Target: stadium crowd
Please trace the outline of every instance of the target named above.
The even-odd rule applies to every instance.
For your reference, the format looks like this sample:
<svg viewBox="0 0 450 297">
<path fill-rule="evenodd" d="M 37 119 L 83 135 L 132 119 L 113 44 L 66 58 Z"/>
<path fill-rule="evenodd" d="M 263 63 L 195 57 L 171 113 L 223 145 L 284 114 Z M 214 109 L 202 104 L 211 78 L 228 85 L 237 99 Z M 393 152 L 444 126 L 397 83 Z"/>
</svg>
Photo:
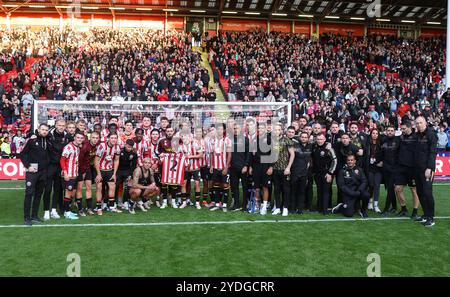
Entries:
<svg viewBox="0 0 450 297">
<path fill-rule="evenodd" d="M 414 201 L 412 217 L 428 226 L 434 225 L 434 205 L 431 187 L 436 150 L 448 148 L 450 112 L 450 90 L 445 90 L 441 81 L 444 71 L 444 42 L 440 39 L 406 40 L 383 36 L 360 38 L 324 36 L 317 41 L 293 34 L 253 32 L 239 33 L 221 32 L 206 43 L 215 72 L 214 81 L 222 75 L 228 83 L 228 100 L 272 102 L 279 101 L 292 102 L 296 114 L 292 123 L 274 124 L 248 116 L 243 124 L 231 118 L 224 125 L 211 112 L 202 119 L 203 126 L 193 124 L 194 118 L 185 116 L 186 111 L 168 106 L 157 118 L 149 117 L 150 112 L 85 114 L 81 111 L 58 110 L 52 116 L 54 127 L 42 122 L 37 130 L 24 138 L 33 100 L 44 99 L 59 101 L 110 101 L 119 106 L 127 101 L 213 101 L 216 96 L 209 91 L 209 73 L 200 65 L 201 55 L 193 50 L 189 34 L 173 31 L 129 30 L 93 29 L 83 32 L 47 28 L 38 32 L 18 29 L 1 32 L 2 48 L 0 81 L 2 137 L 2 157 L 19 156 L 27 169 L 25 201 L 25 221 L 27 225 L 41 221 L 37 214 L 40 198 L 44 194 L 44 220 L 59 218 L 58 209 L 68 219 L 79 218 L 71 209 L 71 201 L 76 199 L 78 215 L 101 215 L 104 210 L 119 212 L 123 209 L 133 213 L 136 207 L 146 212 L 155 197 L 163 209 L 170 204 L 175 208 L 189 206 L 192 178 L 194 182 L 195 206 L 200 209 L 202 203 L 210 209 L 227 211 L 228 195 L 232 194 L 232 210 L 258 212 L 265 215 L 273 204 L 273 215 L 317 211 L 325 215 L 331 212 L 367 217 L 367 209 L 379 212 L 379 191 L 383 178 L 388 193 L 383 214 L 397 212 L 397 197 L 400 203 L 399 217 L 408 215 L 402 187 L 409 185 L 413 190 Z M 332 205 L 332 183 L 335 178 L 338 186 L 338 204 Z M 83 184 L 87 189 L 85 209 L 82 203 Z M 91 192 L 93 183 L 97 184 L 94 207 Z M 313 204 L 313 184 L 317 185 L 317 202 Z M 422 217 L 418 216 L 419 199 L 424 212 Z M 244 191 L 241 205 L 239 186 L 240 181 Z M 278 158 L 266 161 L 274 150 Z M 269 151 L 262 149 L 263 144 L 271 147 Z M 53 192 L 53 198 L 50 211 L 50 197 Z"/>
<path fill-rule="evenodd" d="M 3 130 L 9 133 L 12 138 L 18 129 L 23 133 L 29 127 L 32 101 L 36 99 L 56 100 L 107 101 L 207 101 L 214 100 L 216 95 L 209 87 L 210 78 L 207 70 L 200 65 L 200 54 L 192 50 L 190 35 L 173 30 L 165 33 L 160 31 L 137 29 L 125 31 L 115 31 L 108 29 L 93 29 L 83 32 L 66 29 L 61 32 L 57 29 L 49 28 L 34 32 L 25 28 L 17 28 L 12 30 L 0 30 L 1 49 L 0 64 L 0 95 L 2 99 L 0 106 L 0 122 Z M 34 63 L 27 68 L 27 62 L 30 58 Z M 12 154 L 17 153 L 16 146 L 12 146 Z M 86 119 L 93 125 L 96 119 Z M 9 155 L 6 149 L 2 154 L 5 157 Z"/>
<path fill-rule="evenodd" d="M 388 36 L 370 35 L 364 38 L 322 35 L 320 39 L 314 40 L 298 34 L 255 32 L 223 32 L 209 40 L 210 59 L 229 84 L 228 100 L 257 101 L 293 101 L 297 118 L 304 115 L 310 124 L 316 122 L 328 127 L 333 120 L 341 124 L 341 129 L 346 131 L 348 124 L 357 121 L 359 130 L 368 133 L 372 127 L 382 128 L 391 125 L 399 129 L 402 118 L 413 119 L 422 114 L 437 132 L 442 126 L 445 133 L 449 134 L 450 106 L 450 91 L 446 91 L 442 78 L 445 73 L 445 40 L 440 38 L 409 40 Z"/>
</svg>

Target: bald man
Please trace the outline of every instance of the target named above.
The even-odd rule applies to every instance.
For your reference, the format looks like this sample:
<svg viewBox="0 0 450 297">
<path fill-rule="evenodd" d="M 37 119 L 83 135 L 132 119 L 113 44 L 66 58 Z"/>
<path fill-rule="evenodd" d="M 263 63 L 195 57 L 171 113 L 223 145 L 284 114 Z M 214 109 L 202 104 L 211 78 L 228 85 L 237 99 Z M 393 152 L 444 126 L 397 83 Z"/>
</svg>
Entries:
<svg viewBox="0 0 450 297">
<path fill-rule="evenodd" d="M 418 195 L 424 213 L 422 217 L 419 218 L 415 221 L 419 221 L 426 227 L 431 227 L 435 225 L 434 218 L 434 199 L 432 191 L 432 185 L 436 162 L 437 144 L 437 137 L 432 128 L 427 127 L 427 123 L 424 117 L 420 116 L 415 119 L 417 134 L 417 145 L 415 146 L 414 173 Z"/>
</svg>

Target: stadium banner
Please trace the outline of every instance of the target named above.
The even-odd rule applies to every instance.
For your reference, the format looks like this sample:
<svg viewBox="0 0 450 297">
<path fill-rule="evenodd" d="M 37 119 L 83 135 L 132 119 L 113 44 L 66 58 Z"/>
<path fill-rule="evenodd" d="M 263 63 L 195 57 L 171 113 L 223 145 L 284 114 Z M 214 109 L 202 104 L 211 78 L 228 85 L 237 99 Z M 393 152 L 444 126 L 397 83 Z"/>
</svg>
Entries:
<svg viewBox="0 0 450 297">
<path fill-rule="evenodd" d="M 309 36 L 311 33 L 311 25 L 310 23 L 302 22 L 295 22 L 294 29 L 294 33 L 303 34 Z"/>
<path fill-rule="evenodd" d="M 327 23 L 321 23 L 319 26 L 319 34 L 321 35 L 325 33 L 339 35 L 343 36 L 347 36 L 351 33 L 351 36 L 364 36 L 364 25 L 349 24 Z"/>
<path fill-rule="evenodd" d="M 21 179 L 25 179 L 25 169 L 23 165 L 19 159 L 0 159 L 0 180 Z M 450 156 L 438 156 L 436 160 L 436 169 L 435 176 L 450 176 Z"/>
<path fill-rule="evenodd" d="M 167 24 L 167 29 L 171 29 L 182 30 L 184 29 L 184 17 L 168 17 Z"/>
<path fill-rule="evenodd" d="M 386 35 L 391 36 L 397 36 L 398 32 L 398 30 L 397 29 L 381 28 L 368 28 L 368 34 Z"/>
<path fill-rule="evenodd" d="M 290 33 L 292 30 L 292 23 L 290 22 L 277 21 L 274 21 L 270 22 L 270 31 L 273 32 L 283 32 Z"/>
<path fill-rule="evenodd" d="M 155 16 L 141 16 L 125 15 L 121 15 L 116 17 L 116 26 L 119 28 L 144 28 L 158 30 L 164 30 L 165 17 L 161 17 Z"/>
<path fill-rule="evenodd" d="M 267 21 L 261 20 L 255 20 L 233 19 L 222 19 L 220 26 L 222 31 L 241 31 L 258 30 L 262 30 L 260 29 L 267 31 Z"/>
<path fill-rule="evenodd" d="M 20 159 L 0 159 L 0 180 L 21 179 L 25 179 L 25 169 Z"/>
<path fill-rule="evenodd" d="M 446 35 L 446 30 L 444 29 L 438 29 L 426 28 L 422 28 L 420 31 L 420 37 L 424 38 L 428 38 L 441 37 Z"/>
</svg>

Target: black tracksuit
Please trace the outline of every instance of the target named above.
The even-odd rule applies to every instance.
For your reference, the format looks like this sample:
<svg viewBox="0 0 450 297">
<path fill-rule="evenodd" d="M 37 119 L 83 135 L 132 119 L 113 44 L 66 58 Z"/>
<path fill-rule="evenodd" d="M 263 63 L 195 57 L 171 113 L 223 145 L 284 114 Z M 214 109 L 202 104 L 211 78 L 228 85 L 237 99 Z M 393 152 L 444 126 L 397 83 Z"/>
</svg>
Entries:
<svg viewBox="0 0 450 297">
<path fill-rule="evenodd" d="M 58 205 L 61 211 L 63 211 L 63 180 L 61 174 L 60 160 L 64 147 L 70 142 L 67 132 L 59 133 L 55 130 L 50 131 L 48 136 L 49 142 L 49 165 L 48 169 L 44 195 L 44 210 L 47 211 L 50 209 L 50 196 L 53 189 L 53 193 L 52 208 L 56 209 Z"/>
<path fill-rule="evenodd" d="M 234 135 L 232 145 L 230 177 L 231 193 L 232 191 L 233 203 L 232 208 L 234 209 L 239 208 L 240 194 L 239 184 L 239 180 L 241 181 L 243 196 L 242 209 L 246 209 L 249 196 L 247 189 L 247 174 L 242 174 L 242 170 L 245 166 L 250 167 L 249 139 L 243 135 Z"/>
<path fill-rule="evenodd" d="M 383 176 L 382 167 L 376 166 L 382 161 L 381 142 L 375 143 L 377 144 L 367 143 L 365 149 L 363 158 L 365 168 L 366 176 L 368 180 L 369 190 L 371 197 L 373 197 L 374 201 L 379 202 L 379 197 L 380 187 L 382 180 Z"/>
<path fill-rule="evenodd" d="M 312 174 L 311 170 L 312 160 L 312 151 L 313 147 L 310 143 L 302 144 L 294 139 L 293 138 L 294 144 L 295 157 L 291 170 L 291 201 L 288 206 L 291 208 L 291 212 L 303 212 L 305 205 L 306 192 L 308 180 L 308 176 Z"/>
<path fill-rule="evenodd" d="M 342 200 L 345 205 L 340 208 L 343 215 L 349 217 L 353 216 L 356 209 L 359 208 L 359 203 L 362 202 L 361 210 L 366 211 L 368 203 L 370 196 L 367 190 L 367 180 L 365 176 L 364 172 L 360 167 L 356 166 L 350 168 L 346 165 L 339 171 L 337 180 L 338 188 L 342 194 Z"/>
<path fill-rule="evenodd" d="M 414 170 L 415 154 L 416 147 L 417 143 L 417 136 L 415 132 L 410 133 L 412 134 L 406 135 L 400 135 L 399 140 L 400 141 L 399 148 L 398 157 L 395 175 L 395 185 L 404 185 L 415 186 Z"/>
<path fill-rule="evenodd" d="M 329 131 L 326 136 L 326 142 L 331 144 L 333 149 L 334 149 L 336 155 L 336 153 L 337 147 L 340 142 L 341 136 L 345 133 L 341 130 L 339 130 L 338 133 L 334 134 Z M 331 186 L 330 191 L 330 195 L 329 193 L 330 198 L 328 204 L 328 208 L 331 208 L 332 206 L 333 189 Z M 337 174 L 340 168 L 338 166 L 335 171 L 335 174 Z M 339 197 L 339 192 L 338 195 Z"/>
<path fill-rule="evenodd" d="M 394 181 L 395 173 L 395 169 L 397 165 L 398 160 L 398 156 L 400 141 L 399 137 L 394 136 L 392 137 L 386 137 L 382 139 L 381 150 L 381 158 L 383 162 L 383 169 L 382 169 L 387 195 L 384 211 L 388 211 L 391 205 L 393 209 L 397 209 L 397 204 L 396 199 Z"/>
<path fill-rule="evenodd" d="M 434 173 L 436 160 L 437 146 L 437 134 L 429 127 L 423 132 L 416 132 L 417 138 L 417 143 L 415 147 L 414 164 L 414 175 L 417 189 L 417 193 L 424 212 L 424 217 L 432 219 L 434 218 L 435 205 L 432 190 L 432 184 L 433 178 L 427 179 L 425 176 L 426 169 L 431 169 L 432 173 Z"/>
<path fill-rule="evenodd" d="M 337 164 L 337 160 L 333 147 L 327 147 L 332 145 L 325 143 L 321 146 L 317 145 L 319 144 L 314 145 L 312 154 L 313 166 L 313 170 L 315 182 L 317 186 L 317 207 L 318 211 L 324 214 L 328 213 L 329 204 L 330 199 L 331 201 L 331 188 L 332 182 L 327 182 L 326 178 L 326 174 L 333 176 L 335 172 Z"/>
<path fill-rule="evenodd" d="M 38 213 L 40 201 L 43 192 L 47 177 L 47 172 L 49 164 L 49 156 L 48 152 L 49 148 L 49 142 L 47 137 L 36 136 L 38 137 L 35 139 L 29 139 L 20 155 L 20 159 L 27 170 L 33 162 L 38 164 L 38 171 L 33 173 L 26 171 L 26 186 L 24 204 L 24 219 L 27 220 L 38 217 Z M 30 210 L 32 207 L 31 216 L 30 215 Z"/>
<path fill-rule="evenodd" d="M 342 142 L 338 142 L 335 147 L 335 151 L 337 159 L 337 165 L 336 172 L 339 173 L 340 170 L 344 167 L 346 163 L 346 159 L 348 155 L 353 155 L 357 156 L 357 153 L 359 149 L 354 144 L 350 143 L 346 146 L 343 145 Z M 341 190 L 340 190 L 338 186 L 337 195 L 337 203 L 339 203 L 343 202 Z M 336 176 L 336 183 L 338 183 L 339 174 L 338 173 Z"/>
<path fill-rule="evenodd" d="M 137 161 L 138 157 L 136 153 L 133 149 L 131 152 L 127 152 L 124 147 L 121 151 L 119 159 L 119 165 L 116 177 L 115 200 L 117 204 L 118 200 L 118 193 L 120 185 L 123 183 L 123 202 L 129 201 L 129 195 L 128 190 L 126 186 L 126 183 L 128 179 L 133 173 L 137 165 Z"/>
</svg>

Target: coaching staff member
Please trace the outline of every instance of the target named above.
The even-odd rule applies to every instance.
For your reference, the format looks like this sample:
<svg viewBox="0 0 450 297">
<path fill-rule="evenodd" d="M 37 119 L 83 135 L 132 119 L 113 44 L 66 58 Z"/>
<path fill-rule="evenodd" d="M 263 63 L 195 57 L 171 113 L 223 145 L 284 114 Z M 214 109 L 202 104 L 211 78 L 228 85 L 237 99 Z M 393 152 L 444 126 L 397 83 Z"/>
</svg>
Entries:
<svg viewBox="0 0 450 297">
<path fill-rule="evenodd" d="M 415 147 L 414 166 L 414 179 L 415 177 L 417 191 L 422 208 L 424 213 L 422 217 L 417 219 L 417 221 L 421 221 L 425 227 L 431 227 L 435 225 L 434 218 L 434 199 L 432 191 L 432 186 L 433 176 L 435 169 L 437 146 L 437 137 L 434 131 L 429 127 L 427 127 L 427 123 L 424 117 L 418 116 L 415 121 L 417 132 L 417 143 Z"/>
<path fill-rule="evenodd" d="M 49 164 L 49 142 L 47 136 L 48 136 L 49 128 L 47 124 L 40 124 L 36 135 L 29 139 L 20 155 L 20 158 L 26 170 L 26 186 L 24 204 L 24 215 L 25 225 L 31 226 L 34 223 L 39 223 L 43 221 L 38 216 L 38 212 L 41 198 L 47 178 L 47 171 Z M 31 215 L 30 217 L 30 210 L 32 206 Z"/>
<path fill-rule="evenodd" d="M 397 163 L 394 181 L 395 185 L 395 191 L 400 202 L 401 209 L 397 215 L 398 216 L 407 216 L 407 212 L 406 203 L 401 197 L 403 190 L 404 186 L 408 185 L 411 187 L 416 187 L 414 175 L 414 168 L 415 148 L 417 144 L 417 134 L 413 132 L 411 122 L 407 121 L 403 121 L 401 125 L 402 134 L 399 139 L 400 140 Z M 414 207 L 413 213 L 411 217 L 415 219 L 417 211 Z"/>
<path fill-rule="evenodd" d="M 383 174 L 387 195 L 385 206 L 383 211 L 383 215 L 387 216 L 389 213 L 396 212 L 397 205 L 394 185 L 395 171 L 397 166 L 399 149 L 400 143 L 400 138 L 395 135 L 395 129 L 392 125 L 386 128 L 386 137 L 382 140 L 381 149 L 381 157 L 383 161 Z"/>
<path fill-rule="evenodd" d="M 337 158 L 335 152 L 330 143 L 325 142 L 326 138 L 324 134 L 320 133 L 316 136 L 316 143 L 313 147 L 312 157 L 313 163 L 313 168 L 312 166 L 315 181 L 317 186 L 317 207 L 319 212 L 325 215 L 329 213 L 328 209 L 329 203 L 331 196 L 331 191 L 333 176 L 335 172 L 337 164 Z"/>
<path fill-rule="evenodd" d="M 69 141 L 70 135 L 65 131 L 66 127 L 66 121 L 61 119 L 55 123 L 55 128 L 48 133 L 49 147 L 49 166 L 47 172 L 47 179 L 44 194 L 44 220 L 55 219 L 60 219 L 56 209 L 58 205 L 61 212 L 63 209 L 63 190 L 60 161 L 64 147 L 71 141 Z M 50 207 L 50 196 L 53 190 L 52 210 L 50 214 Z"/>
<path fill-rule="evenodd" d="M 241 127 L 238 123 L 234 123 L 234 135 L 232 145 L 231 161 L 230 180 L 231 186 L 231 190 L 233 197 L 233 204 L 231 210 L 233 211 L 246 210 L 247 206 L 246 196 L 247 190 L 247 176 L 250 163 L 249 141 L 248 138 L 241 133 L 242 131 Z M 244 200 L 243 198 L 242 208 L 240 208 L 239 203 L 240 197 L 239 180 L 241 180 L 242 187 Z"/>
<path fill-rule="evenodd" d="M 341 213 L 347 217 L 352 217 L 355 211 L 359 206 L 360 202 L 362 204 L 359 213 L 362 218 L 368 218 L 367 212 L 366 212 L 370 196 L 367 190 L 367 180 L 363 171 L 360 167 L 356 166 L 356 157 L 353 155 L 348 155 L 346 165 L 339 171 L 337 181 L 338 188 L 342 193 L 342 198 L 343 202 L 338 204 L 332 211 L 334 213 Z"/>
<path fill-rule="evenodd" d="M 118 170 L 116 176 L 115 201 L 123 209 L 126 205 L 125 203 L 129 201 L 129 189 L 127 189 L 127 184 L 128 178 L 132 176 L 135 169 L 137 165 L 137 161 L 138 157 L 134 149 L 135 142 L 131 139 L 127 139 L 125 144 L 120 153 Z M 118 198 L 119 190 L 121 184 L 123 184 L 123 198 L 121 202 Z M 148 203 L 147 206 L 149 208 Z"/>
</svg>

